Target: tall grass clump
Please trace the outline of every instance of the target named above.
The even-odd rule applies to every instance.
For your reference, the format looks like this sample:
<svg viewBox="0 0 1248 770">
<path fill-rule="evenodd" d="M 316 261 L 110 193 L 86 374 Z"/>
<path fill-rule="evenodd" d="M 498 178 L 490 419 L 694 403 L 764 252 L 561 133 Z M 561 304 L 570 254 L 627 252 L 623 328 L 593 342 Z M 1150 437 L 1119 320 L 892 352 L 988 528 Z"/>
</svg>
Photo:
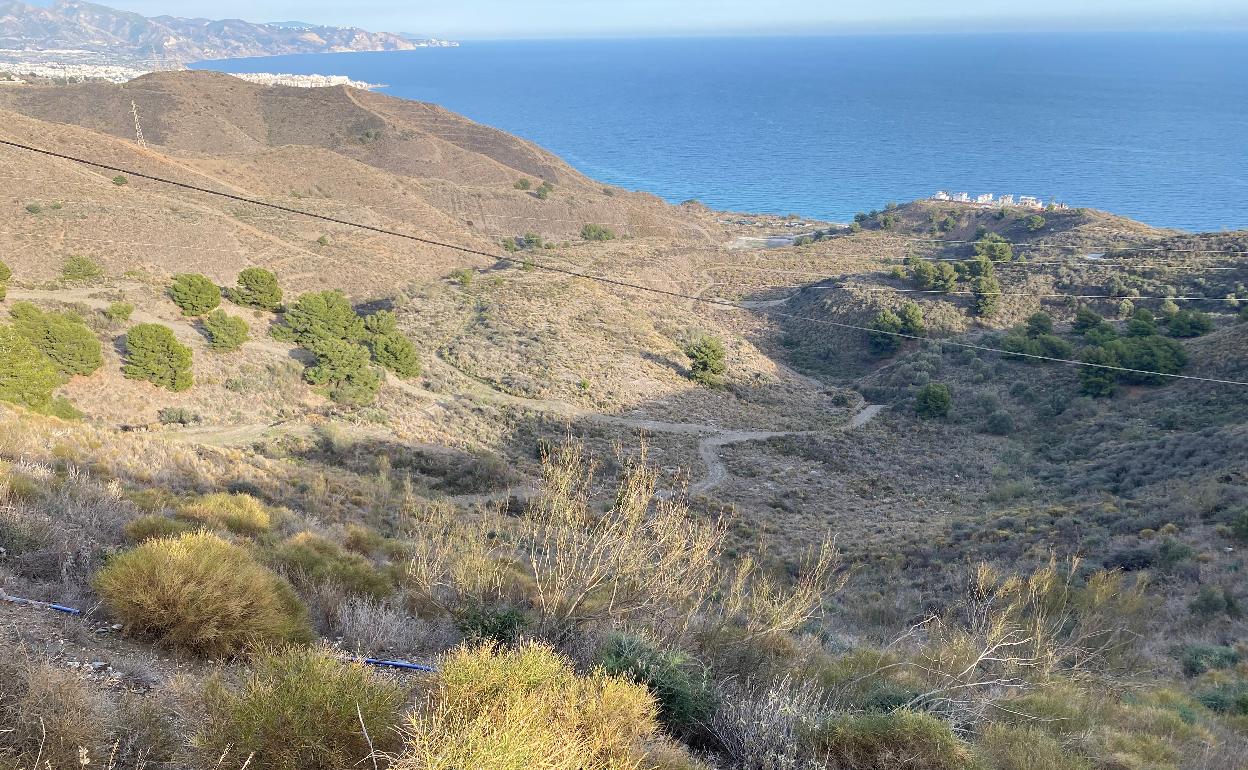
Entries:
<svg viewBox="0 0 1248 770">
<path fill-rule="evenodd" d="M 186 503 L 178 509 L 178 518 L 214 529 L 225 529 L 236 534 L 245 535 L 255 535 L 271 530 L 273 525 L 272 517 L 267 507 L 257 499 L 245 493 L 217 493 L 199 497 Z"/>
<path fill-rule="evenodd" d="M 391 766 L 394 770 L 456 770 L 464 768 L 487 768 L 501 770 L 632 770 L 640 765 L 649 739 L 656 733 L 656 705 L 644 687 L 598 672 L 582 678 L 575 674 L 569 662 L 544 645 L 532 644 L 504 651 L 489 645 L 459 648 L 442 664 L 438 678 L 416 710 L 404 732 L 406 746 Z"/>
<path fill-rule="evenodd" d="M 286 582 L 254 560 L 247 550 L 206 531 L 151 540 L 113 558 L 99 573 L 94 584 L 109 610 L 124 623 L 129 633 L 153 638 L 164 644 L 209 656 L 227 656 L 256 643 L 282 643 L 310 638 L 306 612 Z"/>
<path fill-rule="evenodd" d="M 398 727 L 408 688 L 359 664 L 344 663 L 329 651 L 317 648 L 288 647 L 263 651 L 256 656 L 243 682 L 233 687 L 218 679 L 210 682 L 206 692 L 207 718 L 195 743 L 211 764 L 226 755 L 228 767 L 239 767 L 251 756 L 249 767 L 259 770 L 336 770 L 367 765 L 372 753 L 399 749 Z"/>
<path fill-rule="evenodd" d="M 8 649 L 0 666 L 0 767 L 10 767 L 5 763 L 12 758 L 15 768 L 65 768 L 80 766 L 80 757 L 95 758 L 103 752 L 108 742 L 110 714 L 108 701 L 77 672 L 26 658 L 15 649 Z"/>
</svg>

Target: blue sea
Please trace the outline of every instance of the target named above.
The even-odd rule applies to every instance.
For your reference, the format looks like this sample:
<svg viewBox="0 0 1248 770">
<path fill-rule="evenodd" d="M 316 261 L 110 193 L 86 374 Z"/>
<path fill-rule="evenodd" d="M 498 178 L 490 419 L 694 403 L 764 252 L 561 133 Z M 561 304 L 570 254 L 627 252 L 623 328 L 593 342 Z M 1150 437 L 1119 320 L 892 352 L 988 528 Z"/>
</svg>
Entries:
<svg viewBox="0 0 1248 770">
<path fill-rule="evenodd" d="M 290 56 L 199 63 L 196 67 L 231 72 L 254 71 L 337 74 L 386 85 L 391 95 L 432 102 L 537 142 L 592 177 L 616 185 L 655 193 L 675 203 L 694 198 L 720 209 L 802 215 L 844 223 L 858 211 L 930 195 L 936 191 L 1030 195 L 1119 213 L 1151 224 L 1193 230 L 1248 229 L 1248 32 L 1199 34 L 1123 33 L 488 42 L 466 42 L 460 48 L 400 52 Z"/>
</svg>

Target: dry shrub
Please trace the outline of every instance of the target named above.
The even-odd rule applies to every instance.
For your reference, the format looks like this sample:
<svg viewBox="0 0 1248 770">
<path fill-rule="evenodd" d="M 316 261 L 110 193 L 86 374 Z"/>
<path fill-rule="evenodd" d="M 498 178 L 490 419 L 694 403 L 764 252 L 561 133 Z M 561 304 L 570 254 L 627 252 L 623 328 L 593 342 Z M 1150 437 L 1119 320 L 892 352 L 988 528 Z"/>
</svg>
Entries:
<svg viewBox="0 0 1248 770">
<path fill-rule="evenodd" d="M 151 539 L 172 537 L 189 532 L 195 528 L 193 524 L 166 516 L 158 514 L 150 514 L 132 520 L 126 524 L 124 530 L 127 537 L 131 542 L 140 543 Z"/>
<path fill-rule="evenodd" d="M 1058 741 L 1035 728 L 1021 728 L 993 725 L 986 730 L 976 747 L 976 754 L 981 759 L 981 763 L 992 770 L 1091 770 L 1092 766 L 1086 759 L 1065 749 Z"/>
<path fill-rule="evenodd" d="M 173 537 L 151 540 L 112 559 L 96 578 L 95 585 L 108 608 L 123 622 L 130 633 L 153 637 L 163 643 L 209 656 L 231 655 L 254 643 L 279 643 L 310 638 L 305 611 L 288 584 L 255 561 L 246 550 L 206 531 Z"/>
<path fill-rule="evenodd" d="M 291 537 L 279 545 L 274 552 L 275 559 L 299 585 L 312 586 L 319 584 L 327 584 L 341 588 L 346 594 L 368 596 L 381 599 L 392 593 L 394 586 L 391 577 L 378 570 L 371 561 L 357 554 L 348 552 L 336 543 L 320 535 L 310 532 L 302 532 Z"/>
<path fill-rule="evenodd" d="M 531 644 L 502 651 L 490 645 L 458 648 L 441 666 L 438 680 L 414 714 L 405 733 L 406 746 L 391 766 L 397 770 L 461 770 L 468 767 L 483 770 L 635 770 L 644 756 L 647 741 L 656 733 L 656 707 L 646 688 L 597 672 L 583 678 L 576 675 L 567 661 L 545 645 Z"/>
<path fill-rule="evenodd" d="M 269 531 L 274 525 L 269 511 L 260 501 L 245 493 L 217 493 L 202 496 L 183 505 L 178 510 L 178 517 L 215 529 L 225 529 L 236 534 L 245 535 L 254 535 Z"/>
<path fill-rule="evenodd" d="M 49 766 L 55 768 L 79 766 L 80 750 L 85 750 L 92 759 L 108 752 L 109 739 L 110 703 L 76 672 L 62 669 L 22 656 L 0 664 L 0 762 L 6 753 L 17 760 L 19 767 Z"/>
<path fill-rule="evenodd" d="M 410 654 L 427 648 L 436 631 L 429 622 L 416 618 L 389 604 L 366 597 L 351 597 L 337 606 L 335 629 L 342 638 L 345 646 L 358 652 L 375 654 L 382 652 Z"/>
<path fill-rule="evenodd" d="M 825 766 L 810 739 L 816 727 L 827 719 L 830 712 L 824 693 L 812 683 L 795 681 L 785 678 L 764 686 L 750 680 L 723 683 L 718 694 L 719 706 L 710 721 L 708 728 L 723 755 L 732 761 L 732 766 L 744 770 L 815 770 Z"/>
<path fill-rule="evenodd" d="M 233 758 L 226 766 L 239 766 L 250 755 L 252 768 L 278 770 L 337 770 L 364 765 L 371 755 L 370 740 L 377 751 L 393 751 L 399 747 L 398 726 L 407 688 L 360 664 L 342 662 L 326 649 L 292 647 L 263 651 L 254 658 L 253 667 L 240 687 L 230 687 L 219 680 L 211 681 L 206 692 L 207 718 L 196 744 L 210 763 L 227 754 Z"/>
<path fill-rule="evenodd" d="M 861 770 L 957 770 L 974 766 L 969 747 L 954 735 L 948 725 L 930 714 L 903 710 L 891 712 L 848 716 L 830 720 L 819 727 L 815 740 L 839 766 Z"/>
</svg>

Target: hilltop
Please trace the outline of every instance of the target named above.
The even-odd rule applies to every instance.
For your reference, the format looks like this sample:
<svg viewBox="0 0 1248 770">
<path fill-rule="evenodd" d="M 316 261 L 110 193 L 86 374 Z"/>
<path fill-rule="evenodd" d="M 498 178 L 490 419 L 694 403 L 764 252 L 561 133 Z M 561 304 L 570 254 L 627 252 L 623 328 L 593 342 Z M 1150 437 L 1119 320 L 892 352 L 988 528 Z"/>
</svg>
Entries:
<svg viewBox="0 0 1248 770">
<path fill-rule="evenodd" d="M 1236 768 L 1245 756 L 1242 553 L 1248 530 L 1248 402 L 1236 382 L 1248 381 L 1248 233 L 1197 234 L 1157 229 L 1101 211 L 985 210 L 923 200 L 862 213 L 851 228 L 823 226 L 790 248 L 740 249 L 741 218 L 598 184 L 540 147 L 436 107 L 351 89 L 266 88 L 214 73 L 155 73 L 124 85 L 33 86 L 0 92 L 5 138 L 227 193 L 466 247 L 469 254 L 2 147 L 6 193 L 0 200 L 0 356 L 0 437 L 0 590 L 86 609 L 82 619 L 0 601 L 0 644 L 21 654 L 0 665 L 0 767 L 72 766 L 82 746 L 95 764 L 115 749 L 123 767 L 339 767 L 365 759 L 374 740 L 389 768 L 490 766 L 504 742 L 522 758 L 569 753 L 568 767 L 725 768 Z M 339 662 L 357 654 L 437 663 L 442 672 L 402 681 Z M 1198 379 L 1168 380 L 1044 359 L 1106 361 Z M 136 143 L 130 102 L 141 111 L 146 147 Z"/>
</svg>

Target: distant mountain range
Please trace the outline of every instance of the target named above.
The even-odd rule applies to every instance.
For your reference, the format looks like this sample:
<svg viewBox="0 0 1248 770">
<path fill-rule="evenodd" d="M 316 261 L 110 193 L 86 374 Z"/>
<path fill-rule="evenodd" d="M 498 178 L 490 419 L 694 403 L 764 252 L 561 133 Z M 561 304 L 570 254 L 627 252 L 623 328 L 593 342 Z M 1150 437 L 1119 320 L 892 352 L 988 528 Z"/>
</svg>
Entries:
<svg viewBox="0 0 1248 770">
<path fill-rule="evenodd" d="M 237 20 L 188 19 L 169 16 L 149 17 L 76 0 L 58 0 L 46 9 L 15 0 L 0 0 L 0 48 L 33 51 L 56 49 L 86 50 L 134 60 L 151 59 L 197 60 L 304 53 L 403 50 L 419 47 L 419 42 L 397 34 L 369 32 L 358 28 L 329 27 L 295 22 L 260 24 Z"/>
</svg>

